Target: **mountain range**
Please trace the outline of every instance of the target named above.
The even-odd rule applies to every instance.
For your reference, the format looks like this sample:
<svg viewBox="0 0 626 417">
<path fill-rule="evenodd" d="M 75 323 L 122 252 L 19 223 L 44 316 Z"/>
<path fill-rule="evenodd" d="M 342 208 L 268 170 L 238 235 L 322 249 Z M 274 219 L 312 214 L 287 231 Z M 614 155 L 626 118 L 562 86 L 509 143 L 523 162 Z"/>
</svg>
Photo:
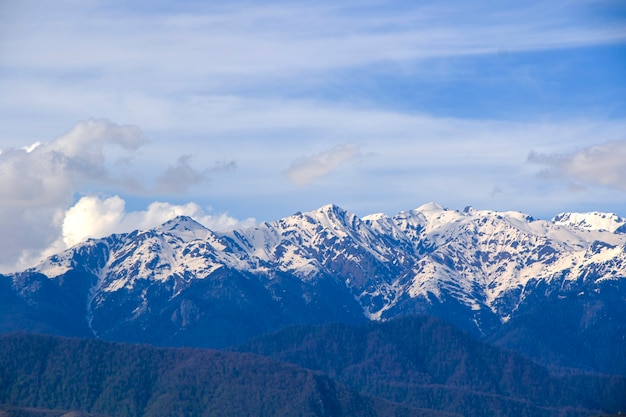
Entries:
<svg viewBox="0 0 626 417">
<path fill-rule="evenodd" d="M 188 217 L 177 217 L 156 228 L 87 240 L 24 271 L 0 276 L 0 332 L 26 331 L 168 346 L 222 347 L 235 345 L 289 325 L 335 323 L 360 324 L 416 315 L 437 316 L 477 338 L 516 351 L 552 368 L 571 367 L 626 376 L 626 220 L 612 213 L 562 213 L 549 220 L 539 220 L 522 213 L 472 209 L 453 210 L 431 203 L 393 216 L 378 214 L 359 217 L 333 204 L 246 229 L 218 232 L 210 230 Z"/>
</svg>

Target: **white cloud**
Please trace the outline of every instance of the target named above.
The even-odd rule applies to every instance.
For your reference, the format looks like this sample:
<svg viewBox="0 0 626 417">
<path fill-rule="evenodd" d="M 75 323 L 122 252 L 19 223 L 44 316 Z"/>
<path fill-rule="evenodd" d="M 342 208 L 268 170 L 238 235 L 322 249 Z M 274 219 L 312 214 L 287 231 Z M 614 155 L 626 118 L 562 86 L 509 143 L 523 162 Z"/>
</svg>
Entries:
<svg viewBox="0 0 626 417">
<path fill-rule="evenodd" d="M 549 179 L 553 178 L 564 179 L 574 182 L 569 188 L 579 191 L 584 184 L 606 186 L 626 191 L 626 140 L 612 141 L 580 149 L 574 152 L 563 154 L 551 154 L 532 152 L 528 158 L 529 162 L 545 166 L 545 170 L 540 173 L 540 177 Z"/>
<path fill-rule="evenodd" d="M 177 216 L 185 215 L 191 217 L 208 228 L 215 231 L 223 231 L 238 228 L 253 226 L 256 221 L 252 218 L 248 218 L 244 220 L 239 220 L 224 213 L 215 214 L 209 209 L 205 209 L 196 203 L 191 202 L 181 205 L 177 205 L 164 202 L 152 202 L 145 211 L 134 211 L 125 213 L 119 225 L 121 229 L 127 230 L 141 229 L 143 230 L 157 226 Z"/>
<path fill-rule="evenodd" d="M 361 155 L 359 147 L 355 144 L 346 144 L 342 145 L 338 145 L 329 150 L 312 156 L 299 159 L 294 162 L 286 172 L 287 177 L 294 183 L 300 186 L 309 185 L 319 178 L 328 174 L 346 162 L 354 159 Z"/>
<path fill-rule="evenodd" d="M 129 151 L 135 150 L 146 141 L 138 126 L 120 126 L 103 119 L 80 122 L 68 133 L 48 143 L 37 143 L 23 148 L 4 150 L 0 155 L 0 207 L 42 207 L 70 202 L 76 189 L 91 182 L 106 183 L 114 181 L 105 163 L 105 149 L 110 145 L 118 145 Z"/>
<path fill-rule="evenodd" d="M 32 152 L 34 150 L 38 147 L 42 145 L 42 143 L 38 141 L 31 145 L 23 147 L 22 149 L 28 153 Z"/>
<path fill-rule="evenodd" d="M 94 196 L 84 196 L 65 213 L 62 229 L 62 237 L 65 247 L 70 247 L 89 238 L 97 238 L 105 236 L 117 230 L 123 217 L 124 213 L 125 202 L 120 197 L 115 196 L 104 199 Z"/>
<path fill-rule="evenodd" d="M 102 148 L 105 143 L 115 144 L 127 150 L 135 150 L 147 142 L 147 141 L 139 127 L 131 125 L 121 126 L 104 119 L 90 119 L 90 120 L 79 122 L 70 132 L 51 143 L 51 148 L 55 151 L 59 152 L 70 157 L 85 159 L 92 163 L 102 163 L 104 159 Z"/>
</svg>

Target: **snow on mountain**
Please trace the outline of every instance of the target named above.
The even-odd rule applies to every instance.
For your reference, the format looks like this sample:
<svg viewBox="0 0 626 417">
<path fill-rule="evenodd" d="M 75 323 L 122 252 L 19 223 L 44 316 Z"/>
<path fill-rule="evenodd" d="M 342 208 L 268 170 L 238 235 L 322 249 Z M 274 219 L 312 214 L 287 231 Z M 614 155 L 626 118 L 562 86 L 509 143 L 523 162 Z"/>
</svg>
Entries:
<svg viewBox="0 0 626 417">
<path fill-rule="evenodd" d="M 156 228 L 157 231 L 174 236 L 182 242 L 187 242 L 200 239 L 206 239 L 211 236 L 212 232 L 208 229 L 188 216 L 177 216 Z"/>
<path fill-rule="evenodd" d="M 150 312 L 150 291 L 172 300 L 199 280 L 212 279 L 220 271 L 235 271 L 247 277 L 258 277 L 260 284 L 271 290 L 275 302 L 286 303 L 285 287 L 278 293 L 275 285 L 288 277 L 303 288 L 299 290 L 291 284 L 290 289 L 309 304 L 314 297 L 324 298 L 317 288 L 328 283 L 344 291 L 360 306 L 365 317 L 376 320 L 385 319 L 403 314 L 428 312 L 433 306 L 453 303 L 472 317 L 479 329 L 490 316 L 501 322 L 507 321 L 540 283 L 544 283 L 550 292 L 562 292 L 575 287 L 626 277 L 626 233 L 619 233 L 625 221 L 614 214 L 594 213 L 563 213 L 550 221 L 536 220 L 524 213 L 481 210 L 468 207 L 461 211 L 448 209 L 433 202 L 393 216 L 377 214 L 361 218 L 332 204 L 253 227 L 221 233 L 213 232 L 188 217 L 175 218 L 154 229 L 90 240 L 42 262 L 31 270 L 53 278 L 81 268 L 98 277 L 90 291 L 89 308 L 94 310 L 114 295 L 127 294 L 135 301 L 126 301 L 134 317 Z M 97 262 L 87 255 L 98 252 Z"/>
<path fill-rule="evenodd" d="M 478 210 L 468 207 L 462 211 L 446 209 L 434 203 L 430 203 L 408 212 L 403 212 L 393 217 L 381 215 L 369 216 L 364 219 L 375 229 L 392 237 L 402 244 L 408 239 L 413 243 L 415 261 L 412 268 L 412 279 L 396 287 L 411 299 L 434 297 L 441 301 L 451 296 L 473 310 L 487 309 L 496 314 L 501 321 L 507 321 L 524 298 L 529 285 L 539 281 L 548 283 L 558 289 L 573 286 L 575 282 L 593 279 L 597 282 L 626 277 L 625 235 L 611 231 L 619 231 L 620 219 L 615 216 L 595 213 L 577 218 L 569 217 L 571 221 L 576 220 L 577 226 L 573 226 L 562 217 L 552 221 L 534 220 L 531 216 L 518 212 L 497 212 L 489 210 Z M 589 227 L 583 230 L 579 224 L 585 224 Z M 609 224 L 610 228 L 599 226 Z M 602 224 L 598 219 L 606 220 Z"/>
<path fill-rule="evenodd" d="M 586 230 L 594 230 L 615 232 L 626 225 L 626 220 L 613 213 L 591 212 L 587 213 L 560 213 L 552 219 L 552 222 L 558 225 L 571 226 Z"/>
<path fill-rule="evenodd" d="M 94 258 L 83 264 L 81 261 L 81 256 L 88 256 L 98 250 L 98 247 L 106 240 L 96 239 L 89 239 L 84 242 L 78 244 L 71 248 L 57 254 L 51 256 L 43 260 L 33 267 L 27 270 L 27 272 L 41 273 L 49 278 L 56 278 L 76 268 L 80 263 L 84 267 L 93 271 L 99 271 L 102 266 L 100 260 Z M 108 239 L 115 239 L 119 235 L 113 235 Z"/>
<path fill-rule="evenodd" d="M 55 278 L 69 271 L 73 265 L 72 261 L 74 252 L 71 250 L 66 250 L 66 251 L 52 256 L 42 261 L 32 269 L 50 278 Z"/>
<path fill-rule="evenodd" d="M 216 256 L 210 256 L 215 252 L 223 250 L 224 246 L 219 242 L 219 238 L 216 234 L 189 217 L 185 216 L 179 216 L 152 230 L 132 232 L 121 239 L 109 239 L 110 255 L 108 261 L 99 274 L 101 278 L 100 282 L 101 290 L 109 292 L 125 287 L 133 287 L 137 280 L 151 280 L 164 282 L 174 276 L 180 281 L 205 278 L 217 269 L 224 265 L 220 262 L 216 262 Z"/>
</svg>

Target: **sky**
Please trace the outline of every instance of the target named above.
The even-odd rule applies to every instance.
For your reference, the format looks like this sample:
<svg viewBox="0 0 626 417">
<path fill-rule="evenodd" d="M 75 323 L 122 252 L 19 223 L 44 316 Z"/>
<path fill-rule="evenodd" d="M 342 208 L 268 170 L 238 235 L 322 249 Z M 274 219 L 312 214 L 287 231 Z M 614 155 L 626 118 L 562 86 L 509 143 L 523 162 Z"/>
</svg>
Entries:
<svg viewBox="0 0 626 417">
<path fill-rule="evenodd" d="M 153 227 L 179 214 L 190 215 L 213 230 L 245 227 L 334 203 L 360 216 L 380 212 L 393 215 L 432 201 L 452 209 L 515 210 L 546 220 L 561 212 L 606 211 L 626 217 L 626 5 L 622 0 L 439 1 L 244 1 L 0 0 L 0 272 L 18 271 L 86 239 Z"/>
</svg>

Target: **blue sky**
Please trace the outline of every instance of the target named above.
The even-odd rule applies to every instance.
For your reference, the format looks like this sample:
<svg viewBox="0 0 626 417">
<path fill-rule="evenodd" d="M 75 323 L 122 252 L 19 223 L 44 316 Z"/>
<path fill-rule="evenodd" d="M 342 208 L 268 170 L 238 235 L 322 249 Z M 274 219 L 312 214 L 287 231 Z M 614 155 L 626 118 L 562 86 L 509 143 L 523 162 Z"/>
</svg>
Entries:
<svg viewBox="0 0 626 417">
<path fill-rule="evenodd" d="M 621 1 L 586 0 L 510 2 L 358 1 L 309 3 L 294 1 L 241 2 L 76 0 L 42 1 L 0 1 L 0 231 L 9 238 L 0 249 L 0 270 L 19 269 L 85 238 L 152 226 L 176 214 L 190 214 L 216 230 L 280 218 L 333 202 L 359 215 L 383 212 L 391 215 L 432 201 L 457 210 L 469 205 L 483 209 L 522 211 L 542 219 L 564 211 L 609 211 L 626 217 L 626 5 Z"/>
</svg>

